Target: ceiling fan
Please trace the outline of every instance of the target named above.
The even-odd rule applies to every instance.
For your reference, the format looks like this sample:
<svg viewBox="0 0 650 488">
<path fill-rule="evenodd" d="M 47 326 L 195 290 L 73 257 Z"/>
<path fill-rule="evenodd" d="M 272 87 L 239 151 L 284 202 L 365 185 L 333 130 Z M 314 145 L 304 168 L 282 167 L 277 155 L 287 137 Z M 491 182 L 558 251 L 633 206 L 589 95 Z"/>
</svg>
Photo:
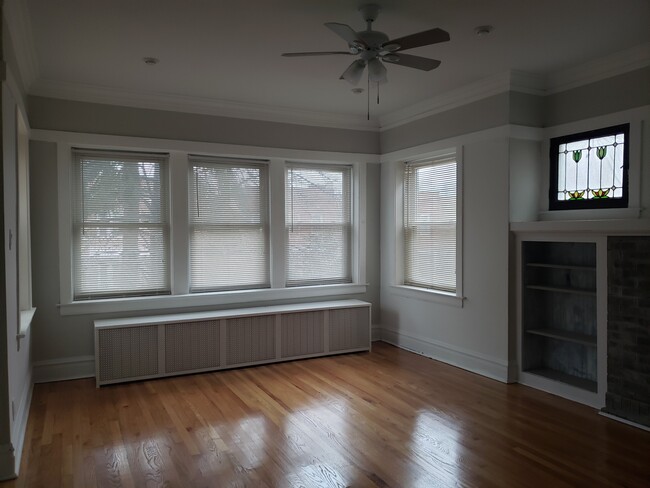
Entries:
<svg viewBox="0 0 650 488">
<path fill-rule="evenodd" d="M 376 19 L 380 10 L 379 6 L 375 4 L 369 4 L 358 8 L 367 25 L 366 30 L 356 31 L 346 24 L 336 23 L 323 24 L 348 43 L 348 51 L 302 52 L 283 53 L 282 56 L 289 57 L 333 55 L 359 55 L 339 77 L 355 85 L 360 81 L 366 66 L 368 67 L 368 80 L 378 84 L 387 83 L 387 69 L 381 61 L 426 71 L 436 68 L 442 63 L 438 60 L 401 53 L 401 51 L 423 46 L 450 41 L 450 36 L 446 31 L 436 28 L 391 40 L 385 33 L 372 30 L 372 24 Z"/>
</svg>

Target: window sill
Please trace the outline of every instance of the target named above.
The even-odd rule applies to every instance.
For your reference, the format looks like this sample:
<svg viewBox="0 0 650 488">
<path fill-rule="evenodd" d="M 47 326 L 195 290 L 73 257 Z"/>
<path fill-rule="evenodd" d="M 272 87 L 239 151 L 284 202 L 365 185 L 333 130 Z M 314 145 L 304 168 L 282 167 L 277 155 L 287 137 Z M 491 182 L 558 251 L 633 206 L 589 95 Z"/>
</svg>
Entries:
<svg viewBox="0 0 650 488">
<path fill-rule="evenodd" d="M 393 293 L 402 297 L 421 300 L 431 302 L 441 303 L 447 305 L 462 308 L 466 298 L 452 293 L 434 290 L 430 290 L 426 289 L 403 285 L 392 285 L 390 288 Z"/>
<path fill-rule="evenodd" d="M 20 327 L 19 331 L 17 335 L 17 339 L 21 339 L 25 337 L 31 325 L 34 315 L 36 311 L 36 308 L 32 308 L 20 311 Z"/>
<path fill-rule="evenodd" d="M 60 315 L 78 315 L 123 312 L 133 312 L 168 309 L 183 309 L 197 307 L 219 306 L 239 304 L 252 304 L 260 302 L 346 295 L 361 294 L 366 292 L 367 284 L 338 284 L 303 287 L 234 291 L 194 294 L 139 297 L 81 301 L 59 304 Z"/>
</svg>

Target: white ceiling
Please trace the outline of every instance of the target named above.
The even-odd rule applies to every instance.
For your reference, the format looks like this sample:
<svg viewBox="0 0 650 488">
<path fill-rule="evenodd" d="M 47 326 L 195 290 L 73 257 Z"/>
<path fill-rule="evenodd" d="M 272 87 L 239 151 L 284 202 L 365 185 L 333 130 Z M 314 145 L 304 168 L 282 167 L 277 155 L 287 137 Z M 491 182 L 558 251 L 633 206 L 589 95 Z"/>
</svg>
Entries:
<svg viewBox="0 0 650 488">
<path fill-rule="evenodd" d="M 25 0 L 33 38 L 38 77 L 31 87 L 34 93 L 56 83 L 77 84 L 133 93 L 170 95 L 348 115 L 352 117 L 366 116 L 366 96 L 351 93 L 352 86 L 338 78 L 351 61 L 351 56 L 284 58 L 279 54 L 289 51 L 346 50 L 345 42 L 323 26 L 323 22 L 341 22 L 361 31 L 365 26 L 356 8 L 365 2 L 349 0 L 56 0 Z M 449 31 L 451 42 L 413 49 L 408 53 L 442 60 L 440 68 L 427 72 L 387 64 L 389 83 L 381 87 L 381 103 L 370 107 L 375 118 L 510 69 L 546 76 L 650 41 L 650 1 L 640 0 L 378 0 L 382 10 L 374 27 L 394 38 L 436 27 Z M 474 27 L 486 24 L 495 26 L 490 36 L 476 37 Z M 143 64 L 142 57 L 159 57 L 160 63 L 153 66 Z"/>
</svg>

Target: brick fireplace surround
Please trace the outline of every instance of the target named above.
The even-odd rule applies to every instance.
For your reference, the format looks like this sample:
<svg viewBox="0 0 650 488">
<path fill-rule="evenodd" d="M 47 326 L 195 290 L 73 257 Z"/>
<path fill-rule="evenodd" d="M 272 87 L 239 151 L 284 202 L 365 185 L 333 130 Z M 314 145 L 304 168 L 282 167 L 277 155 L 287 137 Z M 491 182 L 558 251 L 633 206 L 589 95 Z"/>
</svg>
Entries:
<svg viewBox="0 0 650 488">
<path fill-rule="evenodd" d="M 607 383 L 606 404 L 604 412 L 650 428 L 650 237 L 624 236 L 609 236 L 608 241 L 608 284 L 607 351 Z"/>
</svg>

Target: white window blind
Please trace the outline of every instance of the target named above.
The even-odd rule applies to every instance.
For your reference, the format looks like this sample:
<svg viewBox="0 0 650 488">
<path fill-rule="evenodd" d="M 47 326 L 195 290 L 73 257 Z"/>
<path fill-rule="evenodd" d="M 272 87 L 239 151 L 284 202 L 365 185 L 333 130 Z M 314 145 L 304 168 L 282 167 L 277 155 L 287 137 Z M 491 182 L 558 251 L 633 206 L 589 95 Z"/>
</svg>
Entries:
<svg viewBox="0 0 650 488">
<path fill-rule="evenodd" d="M 457 182 L 456 161 L 453 153 L 424 162 L 406 163 L 404 171 L 404 213 L 403 217 L 404 227 L 404 284 L 406 285 L 452 292 L 456 292 L 456 228 L 457 206 L 456 198 Z"/>
<path fill-rule="evenodd" d="M 170 293 L 167 155 L 74 150 L 73 237 L 73 292 L 75 300 L 122 296 L 162 294 Z"/>
<path fill-rule="evenodd" d="M 192 157 L 190 181 L 190 271 L 192 292 L 257 288 L 270 288 L 269 253 L 269 223 L 268 166 L 264 164 L 214 161 L 209 159 Z"/>
<path fill-rule="evenodd" d="M 286 249 L 287 286 L 298 286 L 341 283 L 351 282 L 351 235 L 352 231 L 351 206 L 351 168 L 346 166 L 318 166 L 289 164 L 287 168 L 286 177 L 285 205 L 287 234 Z"/>
</svg>

